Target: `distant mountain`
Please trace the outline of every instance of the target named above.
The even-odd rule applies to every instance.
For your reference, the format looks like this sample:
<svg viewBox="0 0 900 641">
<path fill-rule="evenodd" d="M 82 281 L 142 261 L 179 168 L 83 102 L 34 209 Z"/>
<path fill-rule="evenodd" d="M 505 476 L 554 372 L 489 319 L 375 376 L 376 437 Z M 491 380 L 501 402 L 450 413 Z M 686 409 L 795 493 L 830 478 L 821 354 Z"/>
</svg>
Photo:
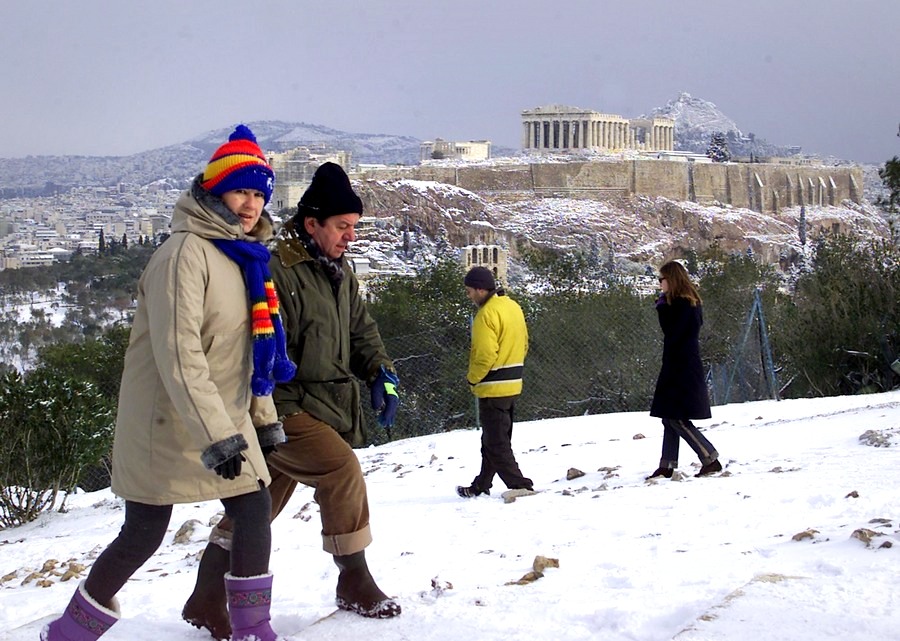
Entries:
<svg viewBox="0 0 900 641">
<path fill-rule="evenodd" d="M 775 145 L 755 136 L 751 133 L 745 135 L 738 127 L 736 123 L 721 112 L 714 103 L 694 97 L 687 93 L 680 93 L 675 99 L 668 102 L 664 107 L 654 109 L 651 113 L 651 117 L 666 117 L 675 120 L 675 135 L 674 146 L 676 150 L 705 154 L 714 133 L 723 133 L 732 156 L 739 157 L 749 157 L 788 156 L 799 152 L 798 148 L 786 147 Z"/>
<path fill-rule="evenodd" d="M 234 129 L 230 126 L 208 132 L 182 143 L 127 156 L 31 156 L 24 158 L 0 158 L 0 197 L 51 195 L 75 186 L 109 186 L 121 183 L 145 185 L 164 179 L 177 188 L 185 188 L 214 151 Z M 418 164 L 421 141 L 413 137 L 383 134 L 350 133 L 311 124 L 276 121 L 256 121 L 246 123 L 254 132 L 261 147 L 268 151 L 281 151 L 300 146 L 307 146 L 329 150 L 339 149 L 351 151 L 354 163 Z"/>
<path fill-rule="evenodd" d="M 421 140 L 408 136 L 382 134 L 350 133 L 313 124 L 278 121 L 254 121 L 246 124 L 253 130 L 261 147 L 268 151 L 283 151 L 300 146 L 322 147 L 351 151 L 354 163 L 418 164 Z M 186 142 L 186 143 L 203 150 L 205 158 L 224 141 L 232 131 L 231 127 L 211 131 Z"/>
<path fill-rule="evenodd" d="M 202 167 L 212 152 L 232 131 L 231 126 L 207 132 L 182 143 L 127 156 L 32 156 L 24 158 L 0 158 L 0 197 L 51 195 L 78 186 L 110 186 L 122 183 L 145 185 L 164 180 L 174 188 L 183 188 Z M 277 121 L 256 121 L 247 123 L 255 133 L 263 150 L 281 151 L 300 146 L 329 150 L 350 150 L 354 163 L 418 164 L 421 141 L 415 137 L 384 134 L 352 133 L 312 124 Z M 750 134 L 745 134 L 711 102 L 682 93 L 663 107 L 654 109 L 651 115 L 669 117 L 675 120 L 675 149 L 705 153 L 713 133 L 723 132 L 732 156 L 787 156 L 798 150 L 771 144 Z M 494 147 L 494 156 L 512 155 L 518 150 Z"/>
</svg>

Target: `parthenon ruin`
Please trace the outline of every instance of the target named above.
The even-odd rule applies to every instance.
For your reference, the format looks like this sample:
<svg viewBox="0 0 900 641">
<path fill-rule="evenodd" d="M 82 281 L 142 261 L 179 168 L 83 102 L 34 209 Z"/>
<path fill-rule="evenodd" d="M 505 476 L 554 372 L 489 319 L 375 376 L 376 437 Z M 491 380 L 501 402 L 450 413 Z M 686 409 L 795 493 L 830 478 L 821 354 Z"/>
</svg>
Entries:
<svg viewBox="0 0 900 641">
<path fill-rule="evenodd" d="M 569 150 L 580 149 L 613 150 L 632 149 L 644 151 L 672 151 L 674 147 L 674 121 L 668 118 L 634 119 L 630 120 L 618 115 L 613 115 L 571 107 L 552 105 L 522 111 L 522 148 L 538 150 Z"/>
</svg>

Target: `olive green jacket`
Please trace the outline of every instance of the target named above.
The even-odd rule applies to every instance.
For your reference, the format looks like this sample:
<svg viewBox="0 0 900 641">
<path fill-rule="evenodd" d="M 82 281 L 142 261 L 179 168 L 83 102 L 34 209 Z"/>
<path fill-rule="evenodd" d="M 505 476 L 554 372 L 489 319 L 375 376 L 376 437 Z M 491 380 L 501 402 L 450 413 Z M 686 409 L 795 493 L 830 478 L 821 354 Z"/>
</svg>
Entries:
<svg viewBox="0 0 900 641">
<path fill-rule="evenodd" d="M 367 310 L 365 302 L 359 292 L 359 282 L 346 260 L 342 258 L 344 277 L 336 296 L 323 266 L 313 259 L 297 238 L 281 238 L 277 243 L 270 262 L 270 269 L 280 302 L 286 337 L 288 355 L 298 368 L 293 381 L 276 385 L 272 398 L 281 417 L 305 411 L 335 428 L 352 447 L 365 445 L 366 433 L 362 418 L 359 379 L 371 383 L 382 365 L 392 369 L 377 326 Z"/>
</svg>

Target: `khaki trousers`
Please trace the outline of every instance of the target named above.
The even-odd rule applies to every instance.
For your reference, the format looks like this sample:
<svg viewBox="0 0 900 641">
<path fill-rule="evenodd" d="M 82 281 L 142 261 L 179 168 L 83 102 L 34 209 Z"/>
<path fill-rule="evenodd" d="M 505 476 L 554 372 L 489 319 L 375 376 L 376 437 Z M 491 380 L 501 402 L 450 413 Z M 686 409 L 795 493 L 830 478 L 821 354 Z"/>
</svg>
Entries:
<svg viewBox="0 0 900 641">
<path fill-rule="evenodd" d="M 314 498 L 320 508 L 324 550 L 336 556 L 350 555 L 362 551 L 372 542 L 366 486 L 359 461 L 353 450 L 333 427 L 305 412 L 287 417 L 282 422 L 288 440 L 266 458 L 272 480 L 269 488 L 272 499 L 272 521 L 284 509 L 299 483 L 315 488 Z M 210 541 L 230 550 L 232 524 L 226 515 L 210 534 Z"/>
</svg>

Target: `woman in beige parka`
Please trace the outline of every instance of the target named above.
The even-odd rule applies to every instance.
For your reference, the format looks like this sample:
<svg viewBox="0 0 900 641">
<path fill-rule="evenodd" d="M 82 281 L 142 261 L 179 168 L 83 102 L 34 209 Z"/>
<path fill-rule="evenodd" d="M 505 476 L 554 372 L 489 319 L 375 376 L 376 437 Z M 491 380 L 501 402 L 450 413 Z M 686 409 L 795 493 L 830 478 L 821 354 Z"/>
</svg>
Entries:
<svg viewBox="0 0 900 641">
<path fill-rule="evenodd" d="M 234 639 L 276 640 L 268 621 L 272 578 L 268 568 L 271 540 L 269 520 L 271 501 L 267 487 L 271 479 L 263 455 L 285 439 L 270 395 L 275 380 L 294 373 L 286 358 L 277 302 L 268 272 L 268 252 L 264 244 L 273 234 L 271 219 L 264 208 L 272 193 L 274 175 L 250 130 L 241 124 L 175 205 L 170 236 L 155 252 L 139 280 L 136 314 L 125 358 L 112 459 L 112 491 L 125 500 L 125 522 L 118 536 L 99 557 L 62 616 L 43 630 L 42 641 L 91 641 L 102 635 L 119 617 L 115 595 L 133 573 L 156 551 L 166 532 L 173 504 L 220 499 L 235 525 L 230 573 L 226 577 Z"/>
</svg>

